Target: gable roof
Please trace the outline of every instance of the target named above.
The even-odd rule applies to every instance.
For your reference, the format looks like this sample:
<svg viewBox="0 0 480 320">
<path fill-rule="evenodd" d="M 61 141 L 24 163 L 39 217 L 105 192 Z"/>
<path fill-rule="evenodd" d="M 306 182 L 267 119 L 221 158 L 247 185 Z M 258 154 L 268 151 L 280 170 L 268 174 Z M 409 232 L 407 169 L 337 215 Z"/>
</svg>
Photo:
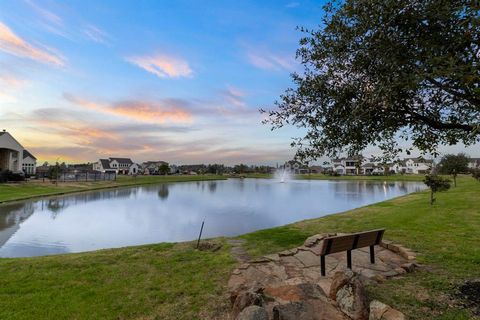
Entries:
<svg viewBox="0 0 480 320">
<path fill-rule="evenodd" d="M 120 163 L 125 164 L 129 164 L 129 165 L 133 164 L 133 161 L 129 158 L 109 158 L 110 161 L 117 161 L 120 165 Z"/>
<path fill-rule="evenodd" d="M 37 158 L 31 154 L 28 150 L 24 149 L 23 152 L 23 159 L 24 159 L 28 157 L 33 158 L 31 159 L 37 160 Z"/>
<path fill-rule="evenodd" d="M 99 159 L 100 162 L 104 170 L 105 169 L 110 169 L 110 161 L 107 159 Z"/>
</svg>

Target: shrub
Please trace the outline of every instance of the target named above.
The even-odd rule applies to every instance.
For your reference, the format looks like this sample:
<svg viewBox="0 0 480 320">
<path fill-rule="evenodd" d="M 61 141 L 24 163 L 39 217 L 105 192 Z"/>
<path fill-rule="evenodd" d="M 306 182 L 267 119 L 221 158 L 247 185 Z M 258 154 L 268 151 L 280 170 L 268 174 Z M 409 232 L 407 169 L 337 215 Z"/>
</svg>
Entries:
<svg viewBox="0 0 480 320">
<path fill-rule="evenodd" d="M 429 187 L 431 191 L 430 203 L 432 206 L 436 199 L 434 198 L 434 194 L 437 192 L 448 191 L 446 190 L 450 189 L 451 184 L 451 180 L 442 177 L 435 174 L 429 174 L 425 176 L 424 183 Z"/>
</svg>

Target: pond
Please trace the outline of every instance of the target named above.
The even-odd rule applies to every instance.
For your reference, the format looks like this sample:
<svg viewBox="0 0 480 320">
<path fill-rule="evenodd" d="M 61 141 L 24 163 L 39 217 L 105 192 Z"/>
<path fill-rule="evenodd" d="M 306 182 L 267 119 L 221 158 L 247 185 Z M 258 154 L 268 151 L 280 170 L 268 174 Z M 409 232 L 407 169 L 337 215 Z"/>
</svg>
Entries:
<svg viewBox="0 0 480 320">
<path fill-rule="evenodd" d="M 218 181 L 188 182 L 144 186 L 88 192 L 0 205 L 0 257 L 21 257 L 57 254 L 162 242 L 175 242 L 197 239 L 202 221 L 205 221 L 203 237 L 233 236 L 261 229 L 278 226 L 305 219 L 314 218 L 363 206 L 424 189 L 423 183 L 407 182 L 340 181 L 291 180 L 284 183 L 273 179 L 230 179 Z"/>
</svg>

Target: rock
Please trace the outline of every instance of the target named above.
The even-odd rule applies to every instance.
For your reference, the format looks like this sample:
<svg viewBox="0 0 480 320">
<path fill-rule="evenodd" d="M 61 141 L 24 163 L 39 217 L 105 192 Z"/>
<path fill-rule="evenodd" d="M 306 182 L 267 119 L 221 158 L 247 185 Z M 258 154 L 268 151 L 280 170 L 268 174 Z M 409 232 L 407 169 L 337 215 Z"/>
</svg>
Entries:
<svg viewBox="0 0 480 320">
<path fill-rule="evenodd" d="M 332 279 L 332 282 L 330 287 L 329 298 L 335 301 L 336 301 L 336 298 L 337 292 L 341 287 L 345 286 L 348 282 L 353 276 L 353 272 L 350 270 L 346 270 L 348 271 L 337 271 L 334 275 Z"/>
<path fill-rule="evenodd" d="M 267 298 L 272 299 L 281 303 L 290 302 L 296 302 L 303 301 L 309 299 L 317 299 L 325 297 L 325 293 L 322 288 L 318 285 L 313 283 L 301 283 L 293 285 L 288 285 L 273 287 L 265 287 L 264 294 Z"/>
<path fill-rule="evenodd" d="M 405 271 L 409 273 L 414 271 L 417 266 L 415 263 L 409 262 L 407 263 L 405 263 L 401 265 L 401 269 L 402 267 Z"/>
<path fill-rule="evenodd" d="M 264 302 L 263 296 L 261 293 L 252 291 L 245 291 L 238 294 L 233 304 L 232 312 L 234 316 L 239 314 L 242 310 L 250 306 L 254 305 L 259 306 L 263 306 Z"/>
<path fill-rule="evenodd" d="M 268 315 L 267 311 L 263 308 L 258 306 L 250 306 L 241 311 L 236 318 L 236 320 L 268 320 Z"/>
<path fill-rule="evenodd" d="M 341 273 L 337 272 L 334 277 L 330 293 L 331 298 L 335 292 L 335 300 L 339 308 L 347 315 L 351 318 L 357 320 L 367 320 L 369 315 L 368 308 L 367 297 L 364 285 L 360 280 L 358 275 L 354 274 L 351 270 L 347 270 L 343 275 Z M 335 288 L 333 285 L 335 282 Z"/>
<path fill-rule="evenodd" d="M 377 300 L 373 300 L 370 304 L 370 309 L 369 320 L 405 320 L 406 318 L 404 314 Z"/>
<path fill-rule="evenodd" d="M 277 305 L 273 307 L 273 320 L 347 320 L 349 318 L 327 300 L 317 299 L 310 299 L 310 300 L 299 302 L 292 302 L 285 304 Z"/>
</svg>

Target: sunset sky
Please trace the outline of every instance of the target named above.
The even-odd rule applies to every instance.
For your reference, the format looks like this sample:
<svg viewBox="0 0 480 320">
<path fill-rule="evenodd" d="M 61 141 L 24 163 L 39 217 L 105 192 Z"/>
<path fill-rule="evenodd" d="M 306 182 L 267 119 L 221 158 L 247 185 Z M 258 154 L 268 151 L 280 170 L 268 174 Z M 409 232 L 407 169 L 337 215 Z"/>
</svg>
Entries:
<svg viewBox="0 0 480 320">
<path fill-rule="evenodd" d="M 262 125 L 258 109 L 272 107 L 274 101 L 291 83 L 289 73 L 301 69 L 294 57 L 301 34 L 295 26 L 316 27 L 322 14 L 321 1 L 96 1 L 1 0 L 0 5 L 0 128 L 10 132 L 41 161 L 91 162 L 107 156 L 131 157 L 134 161 L 163 160 L 175 163 L 241 163 L 273 164 L 290 159 L 295 152 L 290 147 L 291 138 L 303 134 L 298 128 L 288 128 L 271 132 L 268 126 Z M 479 156 L 478 146 L 465 150 L 473 156 Z M 465 151 L 460 146 L 442 151 Z"/>
</svg>

